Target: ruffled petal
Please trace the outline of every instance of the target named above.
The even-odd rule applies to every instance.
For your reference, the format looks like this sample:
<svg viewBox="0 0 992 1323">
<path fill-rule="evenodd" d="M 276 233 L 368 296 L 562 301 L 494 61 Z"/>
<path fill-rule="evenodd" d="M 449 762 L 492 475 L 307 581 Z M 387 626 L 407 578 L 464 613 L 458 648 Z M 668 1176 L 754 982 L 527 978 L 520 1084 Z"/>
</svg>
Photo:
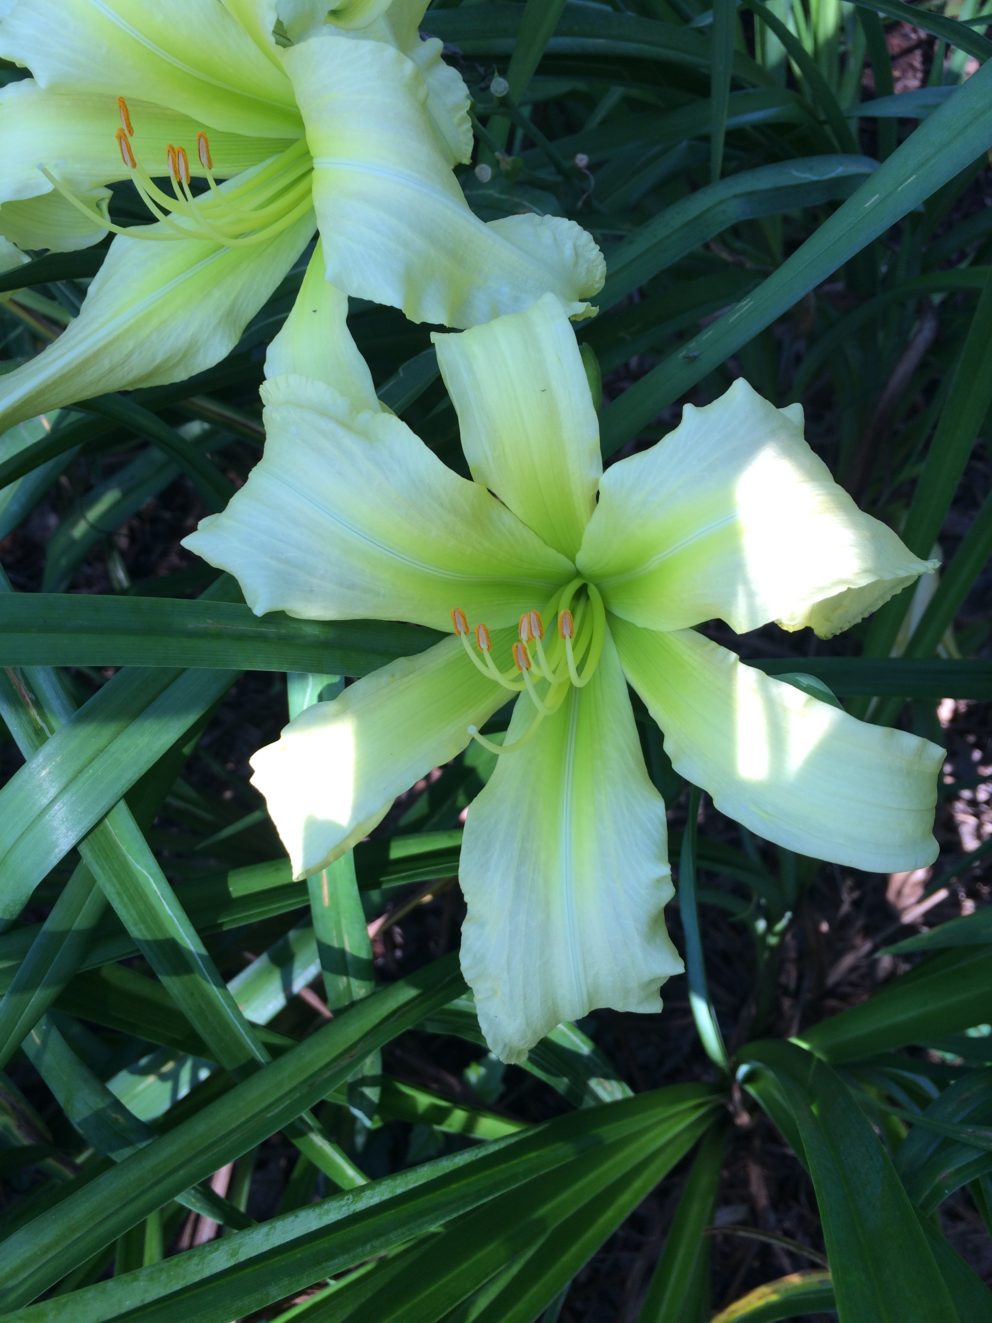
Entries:
<svg viewBox="0 0 992 1323">
<path fill-rule="evenodd" d="M 343 28 L 360 29 L 372 23 L 389 10 L 398 6 L 400 0 L 331 0 L 330 4 L 323 4 L 324 9 L 328 11 L 328 20 Z M 412 8 L 419 8 L 422 16 L 428 6 L 426 0 L 413 0 Z M 281 0 L 285 4 L 306 5 L 308 0 Z"/>
<path fill-rule="evenodd" d="M 116 237 L 77 317 L 53 344 L 20 368 L 0 378 L 0 421 L 4 428 L 44 411 L 106 392 L 181 380 L 215 364 L 235 346 L 249 320 L 263 305 L 305 247 L 313 231 L 313 217 L 302 218 L 269 243 L 231 248 L 200 240 L 155 241 Z"/>
<path fill-rule="evenodd" d="M 595 580 L 611 610 L 640 625 L 657 629 L 680 629 L 718 616 L 741 633 L 775 620 L 787 630 L 811 626 L 824 637 L 849 627 L 938 562 L 918 560 L 888 527 L 860 511 L 805 442 L 799 405 L 779 411 L 739 379 L 720 399 L 702 409 L 686 406 L 680 426 L 647 452 L 621 461 L 604 474 L 599 501 L 577 561 L 581 572 Z"/>
<path fill-rule="evenodd" d="M 458 335 L 433 335 L 441 373 L 459 418 L 462 445 L 474 478 L 494 493 L 549 544 L 573 559 L 596 503 L 596 491 L 602 472 L 598 422 L 574 331 L 558 300 L 548 294 L 526 311 L 505 316 Z"/>
<path fill-rule="evenodd" d="M 13 0 L 0 20 L 0 55 L 29 68 L 40 85 L 80 93 L 90 92 L 146 99 L 193 117 L 204 127 L 260 136 L 295 136 L 300 126 L 290 87 L 281 69 L 266 56 L 236 19 L 220 5 L 196 0 L 171 0 L 164 5 L 135 0 Z"/>
<path fill-rule="evenodd" d="M 391 663 L 345 689 L 338 698 L 311 706 L 284 729 L 278 741 L 259 750 L 251 760 L 253 783 L 265 797 L 270 814 L 291 859 L 295 877 L 307 877 L 349 849 L 380 821 L 396 797 L 435 767 L 455 757 L 469 743 L 468 725 L 480 725 L 506 701 L 507 693 L 471 666 L 457 640 L 449 638 L 420 654 Z M 511 633 L 499 641 L 509 646 Z"/>
<path fill-rule="evenodd" d="M 330 284 L 325 278 L 322 245 L 318 241 L 294 305 L 279 332 L 270 343 L 265 362 L 266 378 L 293 374 L 323 382 L 346 397 L 351 407 L 357 411 L 374 410 L 380 407 L 370 372 L 347 327 L 348 297 Z"/>
<path fill-rule="evenodd" d="M 328 620 L 357 618 L 397 619 L 450 631 L 452 608 L 461 607 L 473 624 L 506 625 L 532 606 L 540 607 L 572 574 L 572 568 L 481 486 L 458 476 L 439 461 L 400 420 L 384 412 L 356 413 L 346 399 L 320 382 L 288 377 L 271 379 L 263 389 L 267 438 L 263 459 L 223 513 L 208 517 L 184 543 L 212 564 L 235 575 L 255 613 L 280 609 L 298 617 Z"/>
<path fill-rule="evenodd" d="M 469 908 L 461 942 L 461 968 L 474 991 L 480 1026 L 493 1052 L 504 1061 L 517 1061 L 559 1022 L 579 1017 L 598 1007 L 644 1012 L 660 1011 L 659 985 L 683 967 L 664 926 L 663 907 L 673 893 L 667 857 L 665 807 L 646 774 L 624 678 L 609 636 L 598 668 L 586 689 L 572 691 L 559 710 L 544 721 L 527 745 L 501 755 L 490 781 L 469 811 L 461 855 L 460 881 Z M 524 696 L 515 708 L 506 742 L 521 736 L 534 718 L 534 709 Z"/>
<path fill-rule="evenodd" d="M 395 0 L 383 6 L 380 1 L 381 16 L 360 26 L 358 36 L 384 41 L 397 48 L 419 68 L 427 89 L 427 109 L 438 133 L 438 144 L 451 165 L 469 163 L 474 145 L 474 136 L 470 117 L 471 95 L 461 75 L 442 60 L 443 43 L 435 38 L 421 39 L 420 28 L 427 9 L 427 0 Z M 332 18 L 340 22 L 338 15 L 352 11 L 354 5 L 333 12 Z"/>
<path fill-rule="evenodd" d="M 733 654 L 691 630 L 665 634 L 646 630 L 614 618 L 611 625 L 625 672 L 663 732 L 665 749 L 679 773 L 708 792 L 719 810 L 772 842 L 813 857 L 874 871 L 908 870 L 931 863 L 939 852 L 932 830 L 938 776 L 945 752 L 933 743 L 902 731 L 871 725 L 742 663 Z"/>
<path fill-rule="evenodd" d="M 411 319 L 459 327 L 473 325 L 528 306 L 546 292 L 554 292 L 570 315 L 588 311 L 587 298 L 601 286 L 604 272 L 602 257 L 591 238 L 573 222 L 551 217 L 517 216 L 486 225 L 471 212 L 438 144 L 427 106 L 427 87 L 417 65 L 385 43 L 352 38 L 328 26 L 285 53 L 286 66 L 296 90 L 314 163 L 314 201 L 325 246 L 328 279 L 350 294 L 402 309 Z"/>
</svg>

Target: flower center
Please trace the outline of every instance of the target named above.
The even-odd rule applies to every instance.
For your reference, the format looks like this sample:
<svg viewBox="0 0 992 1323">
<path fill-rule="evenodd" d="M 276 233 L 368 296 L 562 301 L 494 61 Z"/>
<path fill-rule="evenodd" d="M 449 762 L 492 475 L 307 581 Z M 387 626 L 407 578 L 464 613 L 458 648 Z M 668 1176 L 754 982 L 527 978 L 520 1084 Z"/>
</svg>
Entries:
<svg viewBox="0 0 992 1323">
<path fill-rule="evenodd" d="M 269 242 L 306 213 L 311 208 L 311 161 L 305 139 L 301 139 L 260 164 L 241 172 L 235 180 L 218 186 L 207 132 L 198 131 L 195 157 L 199 168 L 192 168 L 186 147 L 168 145 L 165 165 L 171 193 L 157 184 L 135 151 L 135 130 L 127 102 L 120 96 L 117 100 L 121 124 L 115 135 L 121 157 L 134 188 L 158 225 L 122 227 L 109 220 L 105 202 L 99 206 L 87 203 L 43 165 L 39 167 L 54 188 L 94 223 L 113 233 L 153 240 L 205 239 L 231 248 Z M 208 186 L 205 192 L 193 193 L 194 175 Z"/>
<path fill-rule="evenodd" d="M 478 624 L 474 631 L 474 647 L 468 619 L 459 607 L 450 612 L 454 630 L 473 665 L 483 674 L 510 692 L 527 694 L 536 709 L 536 716 L 524 735 L 508 744 L 495 744 L 471 725 L 468 729 L 473 738 L 495 753 L 506 753 L 530 740 L 542 720 L 558 709 L 571 688 L 581 689 L 591 680 L 600 660 L 605 636 L 605 609 L 596 586 L 579 577 L 566 584 L 547 604 L 546 613 L 557 617 L 557 636 L 546 641 L 541 612 L 533 608 L 520 617 L 517 640 L 512 644 L 512 666 L 501 670 L 493 658 L 491 633 L 485 624 Z"/>
</svg>

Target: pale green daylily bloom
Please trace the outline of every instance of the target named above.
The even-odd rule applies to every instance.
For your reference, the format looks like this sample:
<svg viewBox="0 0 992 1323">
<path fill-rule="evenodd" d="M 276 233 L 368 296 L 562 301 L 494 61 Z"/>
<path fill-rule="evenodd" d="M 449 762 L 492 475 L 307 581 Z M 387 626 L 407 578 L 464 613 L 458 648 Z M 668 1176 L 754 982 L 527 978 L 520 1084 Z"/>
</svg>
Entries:
<svg viewBox="0 0 992 1323">
<path fill-rule="evenodd" d="M 451 170 L 473 150 L 468 91 L 458 73 L 442 63 L 440 41 L 421 41 L 417 28 L 427 0 L 169 0 L 10 0 L 0 8 L 0 55 L 30 69 L 34 77 L 0 89 L 4 161 L 0 173 L 0 236 L 24 247 L 73 250 L 117 234 L 77 318 L 52 346 L 2 380 L 0 429 L 40 411 L 105 392 L 184 379 L 223 358 L 320 229 L 322 275 L 346 294 L 397 307 L 414 320 L 463 328 L 527 306 L 550 291 L 569 315 L 583 315 L 604 277 L 602 257 L 586 231 L 562 218 L 519 215 L 484 224 L 469 208 Z M 119 227 L 108 219 L 108 184 L 130 180 L 148 222 Z"/>
<path fill-rule="evenodd" d="M 675 768 L 710 793 L 718 807 L 774 842 L 819 858 L 879 870 L 914 868 L 935 858 L 932 822 L 941 749 L 906 732 L 874 727 L 750 667 L 692 628 L 712 616 L 745 630 L 773 619 L 825 633 L 844 628 L 935 563 L 916 560 L 891 531 L 857 509 L 804 442 L 799 408 L 775 409 L 741 381 L 705 409 L 686 408 L 681 425 L 651 449 L 602 471 L 596 417 L 572 328 L 556 301 L 546 297 L 529 310 L 462 333 L 435 337 L 441 371 L 458 414 L 471 482 L 446 469 L 397 419 L 377 409 L 367 381 L 343 364 L 344 396 L 322 382 L 284 376 L 266 383 L 266 455 L 224 512 L 206 519 L 186 544 L 239 579 L 251 607 L 328 620 L 360 616 L 455 628 L 455 637 L 359 680 L 334 701 L 313 706 L 253 759 L 255 775 L 299 877 L 311 873 L 352 845 L 382 819 L 394 797 L 476 737 L 499 753 L 496 770 L 468 814 L 459 873 L 468 908 L 461 957 L 486 1039 L 503 1060 L 517 1060 L 557 1023 L 601 1006 L 641 1011 L 659 1010 L 658 987 L 682 965 L 666 934 L 662 910 L 671 893 L 664 806 L 644 767 L 626 684 L 634 686 L 657 721 Z M 478 730 L 509 696 L 520 694 L 502 747 Z"/>
</svg>

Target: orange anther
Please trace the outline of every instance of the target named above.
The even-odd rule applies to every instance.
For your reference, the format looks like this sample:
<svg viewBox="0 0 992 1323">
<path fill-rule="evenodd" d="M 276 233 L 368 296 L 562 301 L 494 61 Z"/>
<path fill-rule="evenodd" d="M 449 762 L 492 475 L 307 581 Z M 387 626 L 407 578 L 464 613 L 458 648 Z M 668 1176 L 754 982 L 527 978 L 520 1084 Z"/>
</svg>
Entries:
<svg viewBox="0 0 992 1323">
<path fill-rule="evenodd" d="M 202 130 L 197 133 L 197 154 L 202 167 L 206 170 L 212 170 L 213 163 L 208 140 L 206 133 Z"/>
<path fill-rule="evenodd" d="M 189 162 L 187 153 L 184 147 L 181 146 L 175 149 L 175 157 L 176 175 L 174 176 L 180 184 L 189 186 L 191 178 Z"/>
<path fill-rule="evenodd" d="M 135 169 L 137 164 L 135 156 L 125 130 L 121 128 L 116 131 L 116 137 L 124 165 L 130 169 Z"/>
<path fill-rule="evenodd" d="M 489 653 L 492 648 L 492 642 L 490 632 L 485 624 L 480 623 L 476 628 L 476 638 L 477 644 L 480 650 L 485 653 Z"/>
<path fill-rule="evenodd" d="M 535 609 L 528 612 L 530 627 L 531 636 L 538 639 L 543 639 L 544 635 L 544 628 L 542 619 L 538 611 Z"/>
<path fill-rule="evenodd" d="M 451 610 L 451 618 L 455 634 L 460 636 L 469 634 L 469 627 L 467 618 L 464 612 L 461 608 L 456 607 Z"/>
<path fill-rule="evenodd" d="M 127 103 L 123 97 L 117 97 L 117 103 L 121 122 L 123 130 L 129 137 L 134 135 L 134 130 Z"/>
<path fill-rule="evenodd" d="M 525 613 L 520 616 L 518 627 L 518 633 L 520 641 L 526 644 L 532 636 L 531 631 L 530 613 Z"/>
<path fill-rule="evenodd" d="M 559 636 L 564 639 L 570 639 L 574 637 L 574 620 L 571 610 L 565 609 L 559 613 L 558 620 L 558 628 Z"/>
<path fill-rule="evenodd" d="M 518 671 L 523 672 L 529 671 L 532 667 L 532 662 L 525 642 L 520 641 L 513 643 L 513 658 Z"/>
</svg>

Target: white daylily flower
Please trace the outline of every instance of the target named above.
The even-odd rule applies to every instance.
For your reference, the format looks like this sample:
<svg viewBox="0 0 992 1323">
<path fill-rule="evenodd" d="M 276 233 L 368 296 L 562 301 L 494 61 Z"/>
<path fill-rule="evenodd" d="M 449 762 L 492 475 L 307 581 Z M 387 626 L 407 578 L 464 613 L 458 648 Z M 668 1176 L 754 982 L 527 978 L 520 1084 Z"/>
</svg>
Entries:
<svg viewBox="0 0 992 1323">
<path fill-rule="evenodd" d="M 456 636 L 362 678 L 332 701 L 309 708 L 253 759 L 255 775 L 299 877 L 311 873 L 350 847 L 382 819 L 394 797 L 476 737 L 499 754 L 496 770 L 468 813 L 459 872 L 469 911 L 462 938 L 462 963 L 488 1043 L 503 1060 L 518 1060 L 554 1025 L 600 1006 L 654 1012 L 660 984 L 682 966 L 665 930 L 662 908 L 671 895 L 664 806 L 643 765 L 627 684 L 637 691 L 660 726 L 675 769 L 711 793 L 718 808 L 774 842 L 820 858 L 869 869 L 911 869 L 935 858 L 932 824 L 941 749 L 906 732 L 869 725 L 745 664 L 692 627 L 715 616 L 744 631 L 771 620 L 828 634 L 844 628 L 936 563 L 917 560 L 892 531 L 857 509 L 803 439 L 801 410 L 775 408 L 741 381 L 704 409 L 687 406 L 680 426 L 653 448 L 602 471 L 597 420 L 572 328 L 557 301 L 547 296 L 532 308 L 460 334 L 435 336 L 441 371 L 458 414 L 471 482 L 448 470 L 398 419 L 376 409 L 368 381 L 341 365 L 345 396 L 320 381 L 276 376 L 264 388 L 268 437 L 264 458 L 223 513 L 206 518 L 186 544 L 238 578 L 252 609 L 327 620 L 366 617 L 454 627 Z M 510 696 L 519 696 L 502 746 L 479 731 Z"/>
<path fill-rule="evenodd" d="M 336 6 L 300 0 L 9 0 L 0 11 L 0 55 L 30 69 L 34 77 L 0 89 L 4 158 L 0 173 L 0 235 L 24 247 L 76 250 L 114 231 L 116 236 L 77 318 L 52 346 L 1 380 L 0 429 L 53 407 L 108 391 L 180 380 L 222 359 L 320 229 L 323 275 L 346 294 L 398 307 L 413 319 L 461 328 L 525 306 L 551 291 L 570 315 L 581 315 L 605 275 L 600 252 L 583 229 L 562 218 L 519 215 L 484 224 L 468 207 L 451 167 L 470 158 L 472 141 L 466 85 L 440 58 L 441 42 L 421 41 L 416 28 L 427 0 L 344 0 Z M 108 184 L 131 181 L 151 224 L 119 226 L 108 218 Z"/>
</svg>

